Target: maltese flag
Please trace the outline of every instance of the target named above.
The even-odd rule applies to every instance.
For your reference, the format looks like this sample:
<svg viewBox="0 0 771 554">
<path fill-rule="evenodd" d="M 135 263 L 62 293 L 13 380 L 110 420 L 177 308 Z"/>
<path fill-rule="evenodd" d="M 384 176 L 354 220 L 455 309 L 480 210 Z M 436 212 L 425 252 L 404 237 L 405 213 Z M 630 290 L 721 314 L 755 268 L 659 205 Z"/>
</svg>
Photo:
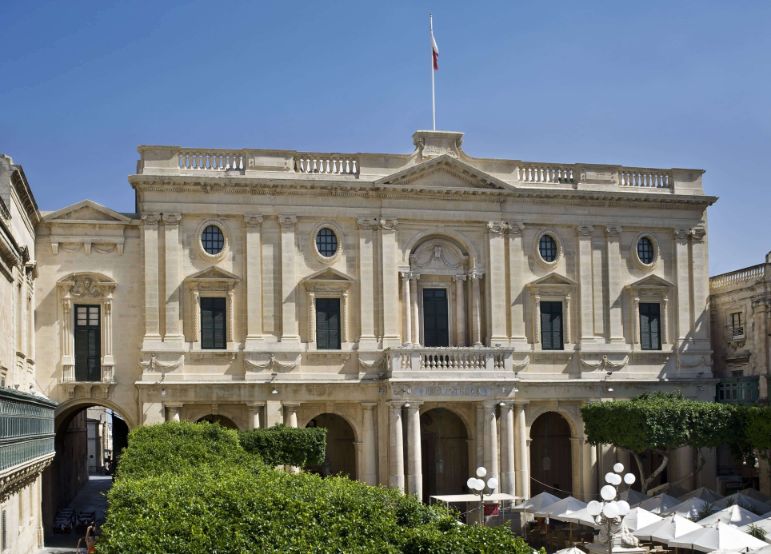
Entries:
<svg viewBox="0 0 771 554">
<path fill-rule="evenodd" d="M 434 71 L 438 71 L 439 67 L 438 62 L 439 52 L 438 47 L 436 41 L 434 37 L 433 30 L 432 20 L 431 18 L 430 27 L 430 35 L 432 48 L 433 62 L 433 67 Z"/>
</svg>

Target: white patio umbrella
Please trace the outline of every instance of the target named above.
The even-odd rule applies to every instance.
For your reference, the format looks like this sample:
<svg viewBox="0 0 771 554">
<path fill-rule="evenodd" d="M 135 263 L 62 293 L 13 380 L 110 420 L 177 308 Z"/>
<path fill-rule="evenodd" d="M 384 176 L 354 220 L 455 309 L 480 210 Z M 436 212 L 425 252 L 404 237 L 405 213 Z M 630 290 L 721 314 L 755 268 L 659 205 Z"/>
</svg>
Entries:
<svg viewBox="0 0 771 554">
<path fill-rule="evenodd" d="M 639 507 L 636 507 L 631 509 L 627 516 L 623 520 L 627 528 L 631 531 L 636 531 L 636 530 L 647 526 L 662 520 L 663 519 L 659 516 Z"/>
<path fill-rule="evenodd" d="M 771 542 L 771 517 L 763 519 L 759 519 L 753 522 L 740 526 L 740 530 L 749 533 L 752 526 L 758 527 L 766 532 L 766 542 Z"/>
<path fill-rule="evenodd" d="M 571 496 L 569 496 L 533 512 L 536 517 L 550 517 L 562 521 L 562 517 L 561 517 L 585 508 L 587 504 Z"/>
<path fill-rule="evenodd" d="M 757 514 L 764 514 L 767 512 L 771 511 L 771 505 L 744 494 L 739 493 L 735 493 L 720 500 L 713 503 L 713 509 L 722 509 L 730 506 L 736 504 Z"/>
<path fill-rule="evenodd" d="M 635 536 L 642 539 L 666 543 L 676 538 L 695 530 L 701 529 L 701 526 L 681 516 L 675 514 L 645 527 L 640 528 L 633 532 Z"/>
<path fill-rule="evenodd" d="M 681 501 L 684 501 L 691 498 L 699 498 L 709 503 L 713 503 L 723 498 L 724 497 L 713 490 L 707 487 L 699 487 L 679 497 Z"/>
<path fill-rule="evenodd" d="M 586 552 L 576 547 L 571 547 L 556 551 L 554 554 L 586 554 Z"/>
<path fill-rule="evenodd" d="M 738 491 L 739 494 L 743 494 L 751 497 L 762 502 L 767 504 L 771 503 L 771 497 L 765 494 L 754 488 L 748 488 L 750 487 Z"/>
<path fill-rule="evenodd" d="M 771 554 L 771 545 L 768 545 L 764 547 L 753 551 L 752 550 L 752 554 Z"/>
<path fill-rule="evenodd" d="M 752 550 L 762 548 L 768 544 L 747 534 L 741 531 L 735 526 L 718 521 L 715 525 L 701 528 L 666 542 L 669 546 L 694 549 L 703 552 L 710 552 L 716 550 L 739 550 L 748 549 Z"/>
<path fill-rule="evenodd" d="M 718 521 L 738 527 L 757 521 L 761 517 L 737 505 L 731 505 L 696 522 L 703 526 L 713 525 Z"/>
<path fill-rule="evenodd" d="M 637 491 L 633 489 L 628 489 L 618 494 L 618 499 L 627 501 L 631 506 L 635 506 L 641 502 L 649 498 L 648 496 L 641 492 Z"/>
<path fill-rule="evenodd" d="M 514 507 L 513 509 L 517 511 L 532 512 L 540 510 L 560 500 L 561 499 L 547 492 L 542 492 Z"/>
<path fill-rule="evenodd" d="M 677 514 L 692 520 L 693 521 L 697 521 L 709 504 L 708 502 L 698 497 L 691 497 L 681 502 L 667 511 L 668 514 Z"/>
<path fill-rule="evenodd" d="M 677 498 L 670 496 L 665 493 L 661 493 L 642 502 L 640 502 L 637 506 L 656 514 L 664 514 L 671 508 L 680 503 L 680 502 Z"/>
<path fill-rule="evenodd" d="M 576 523 L 582 525 L 588 526 L 596 529 L 598 526 L 593 516 L 588 512 L 587 508 L 583 508 L 583 509 L 573 512 L 565 516 L 560 520 L 572 523 Z"/>
</svg>

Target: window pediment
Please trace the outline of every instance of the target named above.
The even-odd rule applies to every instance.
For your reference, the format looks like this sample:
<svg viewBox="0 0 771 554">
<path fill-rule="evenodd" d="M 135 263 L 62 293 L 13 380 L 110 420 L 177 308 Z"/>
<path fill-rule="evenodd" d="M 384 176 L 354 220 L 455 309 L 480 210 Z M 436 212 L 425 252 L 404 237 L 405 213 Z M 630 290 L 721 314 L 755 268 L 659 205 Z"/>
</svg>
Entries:
<svg viewBox="0 0 771 554">
<path fill-rule="evenodd" d="M 465 162 L 446 154 L 442 154 L 436 158 L 408 167 L 375 182 L 375 185 L 389 185 L 406 186 L 410 188 L 441 189 L 466 189 L 509 190 L 513 187 Z"/>
<path fill-rule="evenodd" d="M 303 281 L 303 285 L 306 291 L 311 292 L 343 292 L 349 290 L 353 283 L 353 279 L 338 271 L 332 268 L 327 268 L 310 276 Z"/>
<path fill-rule="evenodd" d="M 549 293 L 567 295 L 576 285 L 575 281 L 557 273 L 551 273 L 528 284 L 528 288 L 535 293 Z"/>
<path fill-rule="evenodd" d="M 422 243 L 410 256 L 410 270 L 414 272 L 435 274 L 454 275 L 465 273 L 468 262 L 468 257 L 456 246 L 447 240 L 441 239 L 431 239 Z"/>
<path fill-rule="evenodd" d="M 186 278 L 185 282 L 189 288 L 200 290 L 232 290 L 240 280 L 238 276 L 215 266 L 212 266 Z"/>
<path fill-rule="evenodd" d="M 673 290 L 674 285 L 668 281 L 656 275 L 650 275 L 646 277 L 626 286 L 626 289 L 631 293 L 637 296 L 662 297 L 668 296 L 670 290 Z"/>
<path fill-rule="evenodd" d="M 99 273 L 73 273 L 58 281 L 58 286 L 61 288 L 73 298 L 104 298 L 110 296 L 118 284 L 111 278 Z"/>
</svg>

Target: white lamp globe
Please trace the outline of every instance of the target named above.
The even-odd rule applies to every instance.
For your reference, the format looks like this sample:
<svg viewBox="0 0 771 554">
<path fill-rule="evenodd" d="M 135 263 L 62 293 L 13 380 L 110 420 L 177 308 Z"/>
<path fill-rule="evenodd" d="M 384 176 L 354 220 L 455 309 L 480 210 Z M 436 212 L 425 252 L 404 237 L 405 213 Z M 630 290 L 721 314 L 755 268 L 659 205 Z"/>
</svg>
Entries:
<svg viewBox="0 0 771 554">
<path fill-rule="evenodd" d="M 492 490 L 496 489 L 498 485 L 498 481 L 496 477 L 491 477 L 487 482 L 487 487 Z"/>
<path fill-rule="evenodd" d="M 480 479 L 475 479 L 475 484 L 474 489 L 481 492 L 484 488 L 484 482 Z"/>
<path fill-rule="evenodd" d="M 623 500 L 620 500 L 616 502 L 619 511 L 619 515 L 624 516 L 626 516 L 629 512 L 631 508 L 627 501 Z"/>
<path fill-rule="evenodd" d="M 606 473 L 604 478 L 606 483 L 612 484 L 613 483 L 613 479 L 615 474 L 611 472 L 607 472 L 609 473 Z"/>
<path fill-rule="evenodd" d="M 611 484 L 615 486 L 616 486 L 620 485 L 622 481 L 622 477 L 618 474 L 613 472 L 612 477 Z"/>
<path fill-rule="evenodd" d="M 628 485 L 633 485 L 631 484 L 635 483 L 636 479 L 635 475 L 631 473 L 627 473 L 623 478 L 624 482 Z"/>
<path fill-rule="evenodd" d="M 614 499 L 616 495 L 616 489 L 611 485 L 606 485 L 601 488 L 600 494 L 604 501 L 610 501 Z"/>
<path fill-rule="evenodd" d="M 602 511 L 602 504 L 595 500 L 593 500 L 588 503 L 586 508 L 588 513 L 592 516 L 598 516 Z"/>
<path fill-rule="evenodd" d="M 476 479 L 474 477 L 470 477 L 467 481 L 467 483 L 466 484 L 469 489 L 474 490 L 475 488 Z"/>
<path fill-rule="evenodd" d="M 615 502 L 611 502 L 604 505 L 602 513 L 608 518 L 613 519 L 619 515 L 619 507 Z"/>
<path fill-rule="evenodd" d="M 478 467 L 476 470 L 476 476 L 480 478 L 484 478 L 486 476 L 487 472 L 486 468 L 482 467 Z"/>
<path fill-rule="evenodd" d="M 620 474 L 621 473 L 624 471 L 624 466 L 621 462 L 614 464 L 613 469 L 615 472 Z"/>
</svg>

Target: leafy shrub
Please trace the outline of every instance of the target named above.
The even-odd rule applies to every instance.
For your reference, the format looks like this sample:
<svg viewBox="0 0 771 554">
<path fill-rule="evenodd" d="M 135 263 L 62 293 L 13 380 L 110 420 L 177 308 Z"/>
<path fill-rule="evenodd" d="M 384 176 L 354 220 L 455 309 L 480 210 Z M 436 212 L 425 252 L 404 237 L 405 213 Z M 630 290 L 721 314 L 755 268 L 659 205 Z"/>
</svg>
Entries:
<svg viewBox="0 0 771 554">
<path fill-rule="evenodd" d="M 295 475 L 273 470 L 233 442 L 233 433 L 215 426 L 196 424 L 164 424 L 132 433 L 127 451 L 120 463 L 118 478 L 109 493 L 109 508 L 98 550 L 100 554 L 132 552 L 173 554 L 275 552 L 301 553 L 374 552 L 510 552 L 530 554 L 531 549 L 505 529 L 458 525 L 446 508 L 422 505 L 415 497 L 401 495 L 397 490 L 370 486 L 341 477 L 325 478 L 305 473 Z M 198 454 L 198 462 L 180 462 L 180 455 Z M 151 469 L 144 471 L 136 470 L 141 459 L 149 460 Z"/>
<path fill-rule="evenodd" d="M 761 407 L 752 407 L 747 410 L 747 432 L 746 430 L 747 439 L 751 446 L 759 450 L 767 450 L 771 449 L 771 407 L 767 406 Z"/>
<path fill-rule="evenodd" d="M 325 461 L 326 438 L 326 429 L 320 427 L 312 428 L 292 428 L 281 425 L 268 428 L 239 432 L 240 445 L 248 452 L 259 454 L 263 461 L 270 466 L 287 465 L 302 467 L 321 464 Z"/>
</svg>

